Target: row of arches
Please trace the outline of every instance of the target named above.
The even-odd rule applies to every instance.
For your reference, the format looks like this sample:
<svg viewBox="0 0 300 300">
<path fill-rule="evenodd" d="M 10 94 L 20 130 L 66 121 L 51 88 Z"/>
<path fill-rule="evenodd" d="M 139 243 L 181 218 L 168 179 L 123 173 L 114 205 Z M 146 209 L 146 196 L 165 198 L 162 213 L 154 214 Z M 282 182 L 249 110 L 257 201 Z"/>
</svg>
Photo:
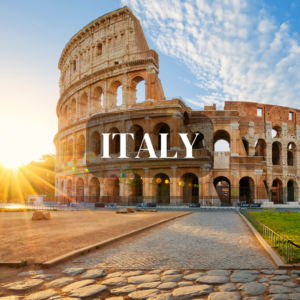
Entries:
<svg viewBox="0 0 300 300">
<path fill-rule="evenodd" d="M 86 144 L 90 143 L 89 156 L 91 160 L 92 160 L 101 154 L 102 148 L 102 135 L 96 130 L 91 133 L 90 140 L 87 141 L 87 143 L 83 134 L 78 137 L 75 142 L 75 150 L 76 154 L 72 152 L 74 152 L 74 142 L 72 138 L 67 141 L 63 143 L 63 156 L 67 162 L 74 158 L 79 159 L 83 158 L 87 151 Z M 151 139 L 154 149 L 160 151 L 161 149 L 161 141 L 160 134 L 168 134 L 167 139 L 167 150 L 171 150 L 171 144 L 170 127 L 167 123 L 161 122 L 153 127 L 152 131 L 152 135 Z M 145 133 L 143 127 L 139 125 L 133 125 L 128 132 L 134 134 L 134 139 L 128 139 L 128 152 L 135 152 L 139 151 Z M 120 151 L 120 136 L 116 135 L 113 139 L 112 136 L 113 134 L 120 133 L 120 131 L 117 127 L 113 127 L 106 133 L 110 133 L 109 146 L 110 154 L 118 154 Z M 199 133 L 193 133 L 191 141 L 195 141 L 192 148 L 196 150 L 204 148 L 204 138 L 203 134 Z M 196 139 L 195 140 L 196 134 L 198 134 Z"/>
<path fill-rule="evenodd" d="M 104 107 L 104 98 L 106 93 L 107 103 L 107 108 L 112 108 L 120 106 L 124 104 L 130 104 L 143 102 L 146 98 L 145 93 L 145 79 L 141 76 L 137 76 L 132 79 L 130 85 L 124 90 L 126 91 L 124 94 L 122 83 L 118 80 L 113 82 L 110 86 L 106 92 L 102 86 L 95 87 L 89 99 L 87 92 L 81 94 L 78 100 L 72 98 L 62 107 L 60 115 L 61 119 L 62 125 L 66 125 L 71 122 L 79 118 L 85 117 L 88 113 L 92 114 L 100 112 Z M 127 101 L 123 101 L 123 95 L 126 93 Z"/>
</svg>

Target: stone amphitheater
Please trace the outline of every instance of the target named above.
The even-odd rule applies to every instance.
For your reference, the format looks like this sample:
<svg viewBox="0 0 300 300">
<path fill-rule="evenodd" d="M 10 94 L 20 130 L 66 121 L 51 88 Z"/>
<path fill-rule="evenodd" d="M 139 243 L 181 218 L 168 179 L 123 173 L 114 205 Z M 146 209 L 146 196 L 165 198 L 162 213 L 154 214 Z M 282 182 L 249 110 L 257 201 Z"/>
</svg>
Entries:
<svg viewBox="0 0 300 300">
<path fill-rule="evenodd" d="M 199 203 L 203 205 L 235 205 L 237 201 L 248 203 L 278 204 L 283 203 L 298 205 L 300 199 L 299 188 L 300 160 L 300 122 L 297 117 L 299 113 L 298 109 L 252 102 L 225 102 L 223 110 L 217 110 L 215 105 L 205 106 L 203 110 L 194 111 L 180 98 L 167 98 L 164 93 L 163 86 L 159 78 L 159 58 L 156 51 L 150 49 L 139 21 L 128 7 L 123 7 L 98 18 L 87 25 L 72 37 L 65 47 L 61 55 L 58 66 L 61 72 L 60 83 L 60 97 L 57 104 L 58 132 L 54 139 L 57 156 L 56 173 L 56 197 L 67 197 L 70 201 L 85 202 L 153 202 L 167 205 L 187 203 Z M 145 133 L 149 133 L 158 158 L 161 151 L 161 134 L 168 133 L 167 145 L 169 158 L 178 153 L 177 159 L 149 159 L 149 151 L 142 151 L 140 160 L 135 158 Z M 111 158 L 102 158 L 103 146 L 102 133 L 134 133 L 134 139 L 128 140 L 127 146 L 128 160 L 118 159 L 120 148 L 120 137 L 110 138 L 110 148 Z M 194 159 L 184 159 L 186 151 L 178 133 L 187 133 L 190 141 L 194 141 L 193 148 Z M 145 86 L 144 99 L 137 99 L 137 86 Z M 221 141 L 224 146 L 220 151 L 217 146 Z"/>
</svg>

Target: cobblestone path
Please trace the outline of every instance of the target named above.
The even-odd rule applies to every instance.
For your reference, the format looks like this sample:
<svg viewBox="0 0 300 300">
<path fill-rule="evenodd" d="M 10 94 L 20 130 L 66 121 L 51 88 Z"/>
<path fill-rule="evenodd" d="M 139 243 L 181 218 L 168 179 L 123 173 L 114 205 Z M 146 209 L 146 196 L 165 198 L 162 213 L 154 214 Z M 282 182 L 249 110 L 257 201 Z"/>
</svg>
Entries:
<svg viewBox="0 0 300 300">
<path fill-rule="evenodd" d="M 100 268 L 107 269 L 168 269 L 172 268 L 183 269 L 205 270 L 210 269 L 251 269 L 274 268 L 275 266 L 271 259 L 242 220 L 239 215 L 233 212 L 219 212 L 207 211 L 205 212 L 197 212 L 171 223 L 160 229 L 141 238 L 135 242 L 107 249 L 102 249 L 70 262 L 66 267 L 91 267 L 97 264 Z"/>
</svg>

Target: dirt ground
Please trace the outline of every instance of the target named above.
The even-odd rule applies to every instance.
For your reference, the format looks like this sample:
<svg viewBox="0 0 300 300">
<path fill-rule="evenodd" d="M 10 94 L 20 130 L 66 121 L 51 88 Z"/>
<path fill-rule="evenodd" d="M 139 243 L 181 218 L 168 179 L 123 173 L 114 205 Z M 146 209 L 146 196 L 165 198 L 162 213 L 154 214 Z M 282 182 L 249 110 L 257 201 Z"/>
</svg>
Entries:
<svg viewBox="0 0 300 300">
<path fill-rule="evenodd" d="M 0 212 L 0 255 L 1 261 L 10 261 L 27 260 L 30 264 L 43 262 L 74 250 L 115 237 L 160 221 L 166 219 L 185 214 L 185 212 L 137 212 L 133 214 L 117 214 L 113 211 L 55 211 L 51 213 L 53 219 L 49 220 L 31 221 L 32 212 Z"/>
</svg>

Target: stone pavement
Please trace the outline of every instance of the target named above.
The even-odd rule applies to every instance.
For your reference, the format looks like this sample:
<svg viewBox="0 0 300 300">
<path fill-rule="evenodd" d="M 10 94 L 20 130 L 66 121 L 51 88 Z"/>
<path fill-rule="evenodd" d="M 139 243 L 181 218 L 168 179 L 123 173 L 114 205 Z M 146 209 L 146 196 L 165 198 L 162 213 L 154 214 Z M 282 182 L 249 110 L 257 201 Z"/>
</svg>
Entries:
<svg viewBox="0 0 300 300">
<path fill-rule="evenodd" d="M 196 212 L 188 216 L 166 225 L 163 228 L 148 234 L 134 242 L 98 250 L 70 262 L 66 267 L 83 267 L 88 268 L 96 265 L 102 269 L 116 269 L 120 270 L 137 269 L 191 269 L 195 270 L 224 269 L 254 269 L 271 268 L 275 267 L 274 263 L 242 220 L 239 215 L 232 211 L 226 211 L 208 211 Z"/>
<path fill-rule="evenodd" d="M 43 270 L 26 272 L 22 272 L 12 281 L 0 283 L 0 300 L 79 300 L 83 299 L 104 300 L 173 300 L 196 299 L 221 300 L 260 300 L 268 299 L 273 300 L 300 300 L 300 271 L 292 271 L 268 269 L 260 270 L 236 270 L 186 271 L 176 270 L 128 271 L 109 272 L 96 267 L 88 270 L 84 268 L 69 268 L 59 272 L 55 270 L 47 270 L 52 273 L 44 274 Z"/>
</svg>

